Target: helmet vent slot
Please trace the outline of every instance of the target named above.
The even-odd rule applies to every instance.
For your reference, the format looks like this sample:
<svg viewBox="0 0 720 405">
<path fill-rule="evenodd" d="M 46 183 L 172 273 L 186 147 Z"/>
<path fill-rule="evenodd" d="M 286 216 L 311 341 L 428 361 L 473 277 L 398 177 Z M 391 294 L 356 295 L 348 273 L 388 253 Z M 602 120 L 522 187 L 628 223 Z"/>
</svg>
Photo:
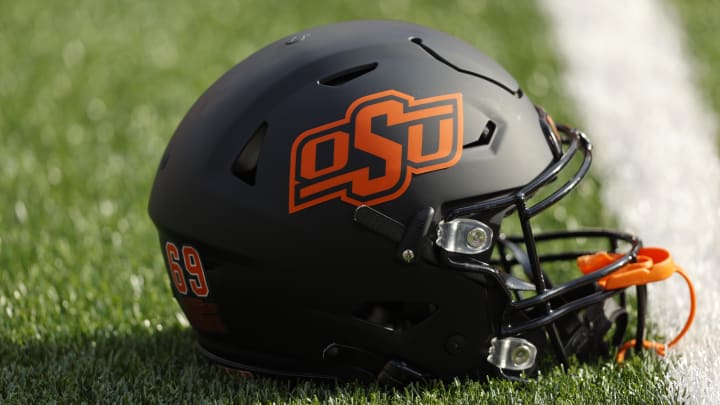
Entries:
<svg viewBox="0 0 720 405">
<path fill-rule="evenodd" d="M 320 84 L 328 86 L 339 86 L 351 81 L 372 71 L 377 67 L 378 63 L 371 63 L 350 68 L 333 74 L 323 79 L 319 80 Z"/>
<path fill-rule="evenodd" d="M 428 318 L 439 308 L 434 304 L 414 302 L 390 301 L 384 302 L 366 302 L 356 308 L 353 312 L 353 316 L 381 327 L 388 330 L 396 332 L 402 332 L 410 329 Z"/>
<path fill-rule="evenodd" d="M 256 178 L 257 166 L 264 137 L 267 131 L 268 124 L 264 121 L 254 132 L 248 141 L 238 155 L 232 165 L 232 171 L 234 175 L 249 185 L 255 185 Z"/>
<path fill-rule="evenodd" d="M 465 148 L 468 148 L 488 145 L 492 139 L 495 133 L 497 128 L 497 124 L 493 121 L 489 120 L 486 124 L 481 133 L 477 139 L 462 146 Z"/>
</svg>

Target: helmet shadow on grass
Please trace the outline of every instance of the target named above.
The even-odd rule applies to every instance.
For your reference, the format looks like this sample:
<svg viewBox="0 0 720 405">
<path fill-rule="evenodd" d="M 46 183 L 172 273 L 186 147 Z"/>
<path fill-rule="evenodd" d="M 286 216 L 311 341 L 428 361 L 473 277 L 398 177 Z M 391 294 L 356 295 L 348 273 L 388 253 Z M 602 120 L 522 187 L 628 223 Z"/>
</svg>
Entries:
<svg viewBox="0 0 720 405">
<path fill-rule="evenodd" d="M 558 384 L 572 387 L 586 383 L 603 385 L 605 389 L 597 393 L 598 398 L 617 398 L 618 392 L 636 389 L 638 383 L 654 395 L 665 395 L 667 388 L 648 378 L 646 368 L 656 370 L 650 375 L 662 375 L 663 364 L 654 356 L 633 356 L 628 367 L 618 368 L 600 360 L 583 365 L 575 363 L 566 374 L 555 367 L 549 374 L 527 384 L 496 378 L 474 381 L 467 380 L 415 382 L 404 387 L 386 386 L 375 383 L 343 382 L 252 376 L 211 363 L 197 351 L 196 340 L 192 330 L 179 327 L 169 327 L 159 331 L 141 328 L 125 333 L 89 333 L 70 335 L 57 334 L 20 345 L 6 338 L 0 339 L 0 399 L 5 403 L 43 403 L 48 402 L 89 403 L 194 403 L 198 402 L 227 403 L 346 403 L 437 402 L 440 398 L 449 402 L 467 402 L 469 397 L 491 399 L 499 403 L 514 403 L 512 398 L 529 397 L 548 390 L 547 395 L 555 395 Z"/>
<path fill-rule="evenodd" d="M 130 401 L 153 402 L 179 401 L 183 404 L 198 398 L 211 402 L 238 401 L 288 403 L 299 399 L 308 398 L 322 403 L 332 398 L 352 398 L 365 401 L 371 396 L 376 399 L 404 395 L 421 396 L 437 389 L 438 382 L 414 383 L 405 387 L 386 386 L 375 383 L 349 382 L 249 375 L 236 370 L 226 368 L 211 362 L 198 352 L 193 330 L 176 327 L 159 331 L 141 330 L 130 333 L 104 333 L 72 335 L 55 335 L 20 345 L 6 340 L 0 341 L 0 359 L 7 383 L 6 391 L 0 390 L 0 397 L 11 398 L 19 403 L 62 399 L 72 401 L 104 401 L 123 398 Z"/>
</svg>

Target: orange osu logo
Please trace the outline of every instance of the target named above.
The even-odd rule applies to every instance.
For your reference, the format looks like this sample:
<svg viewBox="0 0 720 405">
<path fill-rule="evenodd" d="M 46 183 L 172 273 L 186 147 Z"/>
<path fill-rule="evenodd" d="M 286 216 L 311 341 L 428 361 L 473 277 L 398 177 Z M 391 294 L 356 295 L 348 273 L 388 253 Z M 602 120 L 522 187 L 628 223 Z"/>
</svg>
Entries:
<svg viewBox="0 0 720 405">
<path fill-rule="evenodd" d="M 353 205 L 372 205 L 394 200 L 405 193 L 411 182 L 412 176 L 448 168 L 457 163 L 461 157 L 463 140 L 462 93 L 455 93 L 419 99 L 394 90 L 387 90 L 359 98 L 351 103 L 342 119 L 310 129 L 300 134 L 293 143 L 290 159 L 289 213 L 294 213 L 336 198 Z"/>
</svg>

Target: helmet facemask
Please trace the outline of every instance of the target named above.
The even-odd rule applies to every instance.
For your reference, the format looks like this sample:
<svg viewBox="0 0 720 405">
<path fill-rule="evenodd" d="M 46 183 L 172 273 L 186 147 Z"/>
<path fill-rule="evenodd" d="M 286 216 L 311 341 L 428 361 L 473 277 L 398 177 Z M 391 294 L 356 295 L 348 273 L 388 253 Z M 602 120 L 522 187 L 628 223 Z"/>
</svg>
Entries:
<svg viewBox="0 0 720 405">
<path fill-rule="evenodd" d="M 611 342 L 618 345 L 625 332 L 627 321 L 626 301 L 624 289 L 606 291 L 595 286 L 598 280 L 634 261 L 641 243 L 635 236 L 625 233 L 601 229 L 536 232 L 530 221 L 570 193 L 586 175 L 591 163 L 591 143 L 581 131 L 564 126 L 557 127 L 544 109 L 537 107 L 540 125 L 555 158 L 548 168 L 523 188 L 491 198 L 485 197 L 447 204 L 443 209 L 442 218 L 434 227 L 429 226 L 434 212 L 431 208 L 417 214 L 415 221 L 421 226 L 404 226 L 370 207 L 362 206 L 355 212 L 357 221 L 399 242 L 405 239 L 420 240 L 419 234 L 435 232 L 434 242 L 436 257 L 424 257 L 465 273 L 493 279 L 507 292 L 508 301 L 501 326 L 491 345 L 488 361 L 498 367 L 499 372 L 509 377 L 535 372 L 545 341 L 549 342 L 561 364 L 567 367 L 571 356 L 583 358 L 607 354 L 606 333 L 614 326 Z M 564 274 L 577 258 L 599 251 L 619 252 L 621 257 L 610 265 L 589 274 L 574 278 Z M 639 307 L 637 334 L 644 334 L 644 286 L 638 286 Z M 410 245 L 401 244 L 398 258 L 407 261 L 414 260 L 417 254 Z M 507 228 L 519 234 L 513 235 L 505 234 Z"/>
<path fill-rule="evenodd" d="M 488 360 L 509 375 L 534 369 L 527 356 L 534 355 L 537 343 L 521 337 L 541 328 L 559 360 L 566 368 L 572 355 L 584 358 L 607 354 L 608 349 L 606 333 L 614 326 L 611 343 L 618 346 L 625 332 L 627 320 L 625 289 L 607 291 L 596 287 L 597 280 L 634 261 L 642 243 L 633 235 L 616 231 L 597 229 L 538 232 L 531 224 L 532 220 L 552 206 L 577 187 L 590 168 L 592 147 L 586 136 L 578 130 L 564 126 L 556 126 L 551 117 L 541 108 L 537 107 L 541 128 L 554 157 L 553 162 L 538 176 L 524 187 L 504 195 L 453 208 L 444 213 L 444 222 L 451 222 L 470 217 L 488 217 L 487 213 L 503 212 L 502 224 L 496 224 L 500 231 L 493 241 L 494 249 L 490 258 L 479 259 L 456 249 L 445 249 L 447 265 L 464 271 L 491 274 L 503 285 L 511 299 L 503 316 L 504 320 L 492 348 Z M 611 265 L 586 275 L 579 273 L 574 262 L 580 256 L 592 254 L 599 251 L 619 252 L 622 256 Z M 638 286 L 638 334 L 644 333 L 644 286 Z"/>
</svg>

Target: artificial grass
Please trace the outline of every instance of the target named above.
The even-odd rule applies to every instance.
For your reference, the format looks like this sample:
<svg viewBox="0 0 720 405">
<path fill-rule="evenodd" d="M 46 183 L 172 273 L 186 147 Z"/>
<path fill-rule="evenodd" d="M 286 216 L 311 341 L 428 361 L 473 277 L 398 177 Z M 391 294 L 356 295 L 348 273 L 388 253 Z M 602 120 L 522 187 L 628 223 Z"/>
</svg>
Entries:
<svg viewBox="0 0 720 405">
<path fill-rule="evenodd" d="M 357 18 L 398 18 L 444 30 L 474 44 L 504 65 L 516 78 L 529 96 L 563 123 L 574 115 L 557 83 L 558 66 L 542 20 L 533 2 L 407 1 L 360 2 L 190 1 L 49 2 L 31 0 L 0 3 L 0 149 L 0 392 L 1 403 L 399 403 L 671 403 L 663 376 L 663 364 L 652 356 L 633 359 L 620 368 L 609 360 L 597 364 L 577 365 L 566 373 L 556 370 L 526 384 L 500 380 L 417 385 L 398 390 L 348 384 L 336 386 L 309 382 L 293 383 L 263 379 L 247 380 L 207 363 L 195 353 L 194 338 L 172 296 L 154 228 L 146 212 L 150 186 L 163 149 L 178 122 L 201 92 L 228 68 L 260 47 L 286 34 L 319 24 Z M 606 225 L 612 221 L 602 210 L 598 197 L 599 182 L 591 178 L 562 205 L 537 224 L 541 227 Z"/>
</svg>

